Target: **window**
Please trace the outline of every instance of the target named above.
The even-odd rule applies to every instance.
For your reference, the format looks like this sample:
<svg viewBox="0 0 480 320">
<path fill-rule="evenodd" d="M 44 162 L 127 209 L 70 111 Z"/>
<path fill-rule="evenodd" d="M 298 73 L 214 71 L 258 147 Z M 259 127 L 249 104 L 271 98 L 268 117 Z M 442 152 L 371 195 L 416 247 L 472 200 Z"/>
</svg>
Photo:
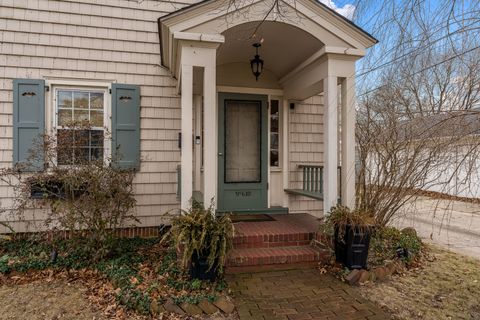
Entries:
<svg viewBox="0 0 480 320">
<path fill-rule="evenodd" d="M 279 122 L 280 118 L 279 107 L 279 100 L 271 100 L 270 115 L 270 167 L 279 167 L 279 142 L 280 138 L 279 131 Z"/>
<path fill-rule="evenodd" d="M 55 123 L 57 139 L 57 164 L 64 165 L 80 164 L 91 161 L 102 161 L 104 157 L 104 135 L 105 92 L 100 90 L 57 89 L 55 93 L 55 99 L 56 103 L 55 110 Z"/>
</svg>

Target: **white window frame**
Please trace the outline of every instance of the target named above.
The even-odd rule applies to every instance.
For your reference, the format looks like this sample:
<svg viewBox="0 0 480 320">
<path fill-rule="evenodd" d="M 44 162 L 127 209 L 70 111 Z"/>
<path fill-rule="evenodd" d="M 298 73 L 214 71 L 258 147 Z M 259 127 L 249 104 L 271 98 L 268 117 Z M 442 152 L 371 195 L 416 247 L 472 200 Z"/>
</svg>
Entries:
<svg viewBox="0 0 480 320">
<path fill-rule="evenodd" d="M 283 115 L 283 97 L 279 96 L 269 96 L 268 121 L 268 166 L 271 171 L 282 171 L 283 165 Z M 279 162 L 278 166 L 271 166 L 270 160 L 271 150 L 271 109 L 271 104 L 272 100 L 278 100 L 278 111 L 279 115 L 278 124 L 278 162 Z"/>
<path fill-rule="evenodd" d="M 80 80 L 62 80 L 46 80 L 46 86 L 48 87 L 48 91 L 46 105 L 46 132 L 50 135 L 55 136 L 57 129 L 61 128 L 57 124 L 58 115 L 57 112 L 57 92 L 60 90 L 72 90 L 85 91 L 102 92 L 104 95 L 104 114 L 103 118 L 104 126 L 102 127 L 108 131 L 108 134 L 104 134 L 104 150 L 103 157 L 105 165 L 109 165 L 111 158 L 111 137 L 112 133 L 111 116 L 111 82 L 84 81 Z M 58 159 L 54 159 L 56 165 L 57 165 L 56 160 Z"/>
</svg>

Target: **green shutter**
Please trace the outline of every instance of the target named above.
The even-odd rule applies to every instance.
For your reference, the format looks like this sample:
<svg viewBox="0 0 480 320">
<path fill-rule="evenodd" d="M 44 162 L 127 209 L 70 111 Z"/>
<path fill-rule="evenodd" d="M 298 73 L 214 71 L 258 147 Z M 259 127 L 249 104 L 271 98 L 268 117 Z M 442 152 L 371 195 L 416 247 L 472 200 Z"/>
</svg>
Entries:
<svg viewBox="0 0 480 320">
<path fill-rule="evenodd" d="M 43 152 L 34 152 L 36 156 L 32 157 L 32 151 L 36 151 L 35 148 L 41 140 L 45 129 L 45 81 L 32 79 L 15 79 L 13 82 L 13 161 L 14 165 L 25 171 L 36 171 L 43 170 L 44 164 Z"/>
<path fill-rule="evenodd" d="M 113 83 L 112 88 L 112 163 L 115 167 L 123 169 L 139 169 L 140 161 L 140 91 L 139 86 L 134 85 L 120 84 Z"/>
</svg>

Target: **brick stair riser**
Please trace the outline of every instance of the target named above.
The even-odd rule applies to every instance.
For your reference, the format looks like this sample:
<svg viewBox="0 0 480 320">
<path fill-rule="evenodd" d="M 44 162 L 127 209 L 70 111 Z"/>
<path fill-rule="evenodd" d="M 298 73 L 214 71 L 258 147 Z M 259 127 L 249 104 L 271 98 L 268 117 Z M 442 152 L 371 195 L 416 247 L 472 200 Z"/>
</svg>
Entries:
<svg viewBox="0 0 480 320">
<path fill-rule="evenodd" d="M 311 241 L 314 237 L 314 233 L 303 233 L 299 234 L 286 234 L 268 235 L 246 236 L 235 236 L 233 243 L 235 248 L 262 248 L 281 247 L 302 246 L 309 245 Z"/>
</svg>

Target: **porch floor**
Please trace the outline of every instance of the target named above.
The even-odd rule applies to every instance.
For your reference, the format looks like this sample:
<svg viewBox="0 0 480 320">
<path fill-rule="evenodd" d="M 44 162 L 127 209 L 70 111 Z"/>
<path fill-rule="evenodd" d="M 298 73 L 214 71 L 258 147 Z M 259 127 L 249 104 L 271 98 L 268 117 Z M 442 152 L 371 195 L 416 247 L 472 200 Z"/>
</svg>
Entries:
<svg viewBox="0 0 480 320">
<path fill-rule="evenodd" d="M 250 237 L 255 236 L 302 234 L 306 233 L 312 235 L 317 231 L 320 223 L 317 217 L 304 213 L 299 214 L 278 214 L 269 216 L 274 219 L 271 221 L 249 222 L 245 221 L 234 223 L 236 236 Z"/>
</svg>

